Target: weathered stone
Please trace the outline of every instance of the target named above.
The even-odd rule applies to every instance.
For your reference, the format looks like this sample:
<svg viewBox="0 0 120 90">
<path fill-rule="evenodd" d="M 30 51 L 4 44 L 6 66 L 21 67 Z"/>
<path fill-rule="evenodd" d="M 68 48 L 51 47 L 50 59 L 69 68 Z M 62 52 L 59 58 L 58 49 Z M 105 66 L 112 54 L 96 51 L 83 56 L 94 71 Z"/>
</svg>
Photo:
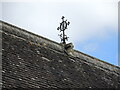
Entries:
<svg viewBox="0 0 120 90">
<path fill-rule="evenodd" d="M 17 27 L 4 22 L 0 22 L 3 26 L 2 31 L 2 87 L 5 88 L 57 88 L 107 88 L 116 88 L 114 89 L 120 88 L 120 68 L 118 67 L 102 61 L 98 59 L 78 51 L 74 50 L 73 49 L 72 54 L 69 55 L 65 54 L 63 46 L 58 43 L 32 33 Z"/>
</svg>

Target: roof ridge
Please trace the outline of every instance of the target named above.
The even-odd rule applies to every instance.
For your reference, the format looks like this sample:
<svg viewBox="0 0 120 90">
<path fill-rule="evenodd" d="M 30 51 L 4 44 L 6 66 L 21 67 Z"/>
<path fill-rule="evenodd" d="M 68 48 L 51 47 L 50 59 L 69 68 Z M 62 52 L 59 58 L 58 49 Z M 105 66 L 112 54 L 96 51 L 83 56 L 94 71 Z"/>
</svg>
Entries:
<svg viewBox="0 0 120 90">
<path fill-rule="evenodd" d="M 63 49 L 64 49 L 62 45 L 56 42 L 41 36 L 28 31 L 24 29 L 18 27 L 14 25 L 12 25 L 3 21 L 0 21 L 1 24 L 0 25 L 2 25 L 2 30 L 5 32 L 16 35 L 16 36 L 21 37 L 27 40 L 31 41 L 35 43 L 40 43 L 44 44 L 48 47 L 52 49 L 56 50 L 60 52 L 64 52 Z M 73 50 L 73 54 L 72 52 L 71 56 L 80 58 L 85 60 L 85 61 L 93 63 L 99 66 L 99 67 L 103 66 L 101 67 L 108 69 L 117 73 L 120 68 L 120 67 L 114 65 L 101 60 L 89 55 L 79 51 L 75 50 Z"/>
</svg>

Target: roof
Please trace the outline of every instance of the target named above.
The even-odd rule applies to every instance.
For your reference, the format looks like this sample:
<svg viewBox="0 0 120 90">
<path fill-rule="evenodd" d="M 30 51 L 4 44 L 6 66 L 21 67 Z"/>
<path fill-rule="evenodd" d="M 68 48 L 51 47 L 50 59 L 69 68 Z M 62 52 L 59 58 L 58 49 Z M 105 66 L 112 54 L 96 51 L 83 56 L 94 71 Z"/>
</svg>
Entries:
<svg viewBox="0 0 120 90">
<path fill-rule="evenodd" d="M 1 20 L 0 24 L 2 28 L 0 30 L 2 34 L 2 78 L 2 84 L 3 88 L 20 88 L 18 87 L 25 88 L 119 88 L 120 84 L 120 67 L 113 65 L 81 52 L 76 50 L 72 50 L 72 53 L 68 55 L 64 51 L 64 47 L 60 44 L 58 43 L 43 37 L 39 35 L 37 35 L 28 31 L 15 26 L 2 21 Z"/>
</svg>

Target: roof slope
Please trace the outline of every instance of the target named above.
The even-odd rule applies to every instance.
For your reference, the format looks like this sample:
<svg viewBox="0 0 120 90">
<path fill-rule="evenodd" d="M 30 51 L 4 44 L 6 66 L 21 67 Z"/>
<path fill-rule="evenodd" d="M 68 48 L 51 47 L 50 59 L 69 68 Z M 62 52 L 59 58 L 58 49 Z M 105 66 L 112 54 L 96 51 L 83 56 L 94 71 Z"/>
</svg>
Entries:
<svg viewBox="0 0 120 90">
<path fill-rule="evenodd" d="M 120 68 L 118 67 L 102 61 L 78 51 L 74 50 L 72 54 L 70 55 L 65 54 L 61 45 L 55 42 L 40 36 L 27 31 L 7 23 L 1 21 L 2 25 L 2 27 L 0 30 L 2 34 L 2 83 L 2 87 L 5 88 L 19 88 L 17 87 L 26 88 L 120 88 Z"/>
</svg>

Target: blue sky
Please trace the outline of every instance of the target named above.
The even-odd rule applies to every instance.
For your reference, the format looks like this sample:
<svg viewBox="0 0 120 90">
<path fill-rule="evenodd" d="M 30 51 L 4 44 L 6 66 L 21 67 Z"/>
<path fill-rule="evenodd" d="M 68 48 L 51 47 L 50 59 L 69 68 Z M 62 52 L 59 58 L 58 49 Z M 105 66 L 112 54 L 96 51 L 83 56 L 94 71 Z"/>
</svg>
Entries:
<svg viewBox="0 0 120 90">
<path fill-rule="evenodd" d="M 5 0 L 1 2 L 0 6 L 2 14 L 0 17 L 0 19 L 7 22 L 20 27 L 28 30 L 39 35 L 46 37 L 57 42 L 60 42 L 59 35 L 58 37 L 59 32 L 57 30 L 57 26 L 58 28 L 60 21 L 61 23 L 61 17 L 64 15 L 71 23 L 66 31 L 66 34 L 70 37 L 68 43 L 71 42 L 74 44 L 74 48 L 77 50 L 95 57 L 115 65 L 118 65 L 118 1 L 120 0 L 68 0 L 38 0 L 22 0 Z"/>
</svg>

